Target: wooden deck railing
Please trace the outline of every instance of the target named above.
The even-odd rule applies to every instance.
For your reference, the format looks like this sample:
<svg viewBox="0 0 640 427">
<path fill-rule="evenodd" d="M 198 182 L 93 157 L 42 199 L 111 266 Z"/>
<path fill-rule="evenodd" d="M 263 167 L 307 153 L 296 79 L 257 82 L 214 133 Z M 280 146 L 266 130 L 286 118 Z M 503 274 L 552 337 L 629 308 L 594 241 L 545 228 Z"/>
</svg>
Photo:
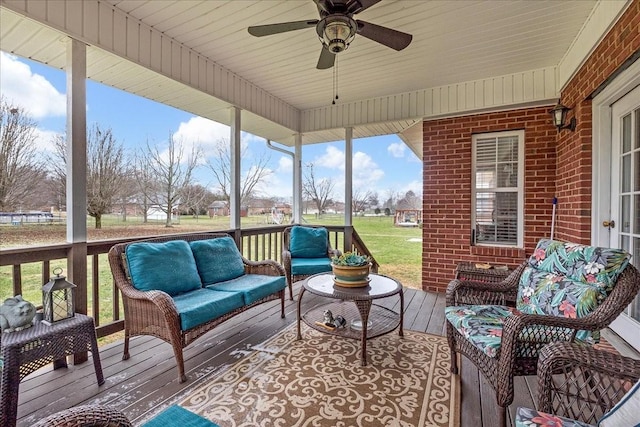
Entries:
<svg viewBox="0 0 640 427">
<path fill-rule="evenodd" d="M 79 293 L 89 298 L 76 298 L 76 310 L 80 313 L 87 313 L 94 317 L 98 337 L 104 337 L 123 330 L 124 326 L 119 293 L 110 278 L 110 298 L 101 297 L 101 289 L 104 285 L 104 275 L 111 276 L 106 255 L 111 247 L 118 243 L 133 241 L 152 237 L 152 236 L 139 237 L 87 242 L 87 279 L 85 283 L 75 280 L 75 285 L 83 287 Z M 63 263 L 69 259 L 72 243 L 14 249 L 0 250 L 0 266 L 11 266 L 13 295 L 23 294 L 23 265 L 31 263 L 39 263 L 40 277 L 38 287 L 51 280 L 52 262 Z M 282 262 L 282 235 L 285 224 L 265 227 L 216 231 L 230 234 L 235 240 L 244 256 L 253 261 L 272 259 Z M 371 256 L 370 252 L 353 227 L 337 226 L 325 226 L 329 232 L 329 236 L 332 247 L 347 251 L 353 251 Z M 377 273 L 378 263 L 372 258 L 372 270 Z M 175 236 L 188 234 L 184 233 Z M 103 279 L 101 284 L 101 274 Z"/>
</svg>

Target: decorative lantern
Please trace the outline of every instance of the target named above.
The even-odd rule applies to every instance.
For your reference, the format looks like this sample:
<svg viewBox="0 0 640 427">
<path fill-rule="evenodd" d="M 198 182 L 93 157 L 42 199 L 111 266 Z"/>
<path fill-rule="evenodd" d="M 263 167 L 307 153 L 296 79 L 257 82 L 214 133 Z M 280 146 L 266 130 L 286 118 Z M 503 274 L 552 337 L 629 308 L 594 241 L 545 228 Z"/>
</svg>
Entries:
<svg viewBox="0 0 640 427">
<path fill-rule="evenodd" d="M 49 282 L 42 287 L 43 297 L 43 322 L 50 325 L 56 322 L 66 319 L 74 317 L 75 313 L 74 304 L 74 289 L 77 286 L 65 280 L 65 276 L 61 276 L 62 268 L 56 268 L 52 271 L 55 275 Z"/>
</svg>

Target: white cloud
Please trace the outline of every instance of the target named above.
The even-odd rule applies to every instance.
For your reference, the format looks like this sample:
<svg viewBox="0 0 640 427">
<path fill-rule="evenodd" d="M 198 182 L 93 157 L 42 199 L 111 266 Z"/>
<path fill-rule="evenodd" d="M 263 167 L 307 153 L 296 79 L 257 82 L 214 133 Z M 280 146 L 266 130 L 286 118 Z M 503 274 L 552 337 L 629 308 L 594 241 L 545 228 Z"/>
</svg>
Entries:
<svg viewBox="0 0 640 427">
<path fill-rule="evenodd" d="M 368 154 L 361 152 L 355 152 L 353 159 L 353 188 L 363 188 L 368 190 L 373 188 L 374 185 L 384 177 L 384 171 L 378 167 L 378 166 Z"/>
<path fill-rule="evenodd" d="M 53 152 L 55 148 L 53 142 L 57 135 L 61 133 L 53 131 L 40 129 L 35 129 L 35 139 L 37 150 L 43 152 Z"/>
<path fill-rule="evenodd" d="M 389 145 L 387 148 L 388 153 L 392 156 L 396 158 L 400 158 L 404 157 L 406 148 L 405 144 L 401 142 L 397 142 Z"/>
<path fill-rule="evenodd" d="M 331 169 L 335 169 L 344 170 L 345 160 L 345 156 L 344 152 L 337 148 L 329 144 L 326 149 L 325 154 L 317 158 L 313 161 L 314 165 Z"/>
<path fill-rule="evenodd" d="M 286 173 L 291 174 L 293 170 L 293 161 L 291 157 L 287 156 L 281 156 L 278 161 L 278 166 L 276 172 L 279 173 Z"/>
<path fill-rule="evenodd" d="M 402 189 L 400 191 L 402 195 L 406 194 L 406 192 L 411 191 L 415 194 L 419 196 L 421 196 L 423 191 L 423 185 L 422 181 L 420 181 L 414 180 L 404 185 Z"/>
<path fill-rule="evenodd" d="M 192 146 L 199 146 L 202 150 L 205 158 L 217 155 L 217 148 L 219 144 L 229 144 L 230 138 L 230 127 L 224 124 L 220 123 L 198 116 L 194 116 L 186 122 L 182 122 L 173 136 L 177 141 L 181 141 L 185 147 L 185 151 L 190 150 Z M 263 140 L 249 133 L 241 132 L 241 148 L 243 151 L 243 155 L 250 156 L 251 154 L 248 148 L 250 142 Z"/>
<path fill-rule="evenodd" d="M 24 108 L 27 114 L 35 119 L 56 116 L 64 116 L 66 112 L 66 95 L 60 92 L 48 81 L 41 75 L 33 73 L 28 65 L 18 60 L 16 56 L 0 51 L 0 92 L 10 104 Z"/>
</svg>

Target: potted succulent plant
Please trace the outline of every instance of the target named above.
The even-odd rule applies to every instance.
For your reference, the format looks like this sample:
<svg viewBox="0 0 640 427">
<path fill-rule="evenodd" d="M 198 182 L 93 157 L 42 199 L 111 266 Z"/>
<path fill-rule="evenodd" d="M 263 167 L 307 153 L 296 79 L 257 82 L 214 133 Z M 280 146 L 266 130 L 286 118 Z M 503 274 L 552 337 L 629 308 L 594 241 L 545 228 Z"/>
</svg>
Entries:
<svg viewBox="0 0 640 427">
<path fill-rule="evenodd" d="M 351 287 L 361 287 L 366 286 L 369 282 L 369 274 L 371 261 L 370 257 L 352 252 L 347 252 L 339 256 L 332 257 L 332 269 L 335 283 L 340 286 Z"/>
</svg>

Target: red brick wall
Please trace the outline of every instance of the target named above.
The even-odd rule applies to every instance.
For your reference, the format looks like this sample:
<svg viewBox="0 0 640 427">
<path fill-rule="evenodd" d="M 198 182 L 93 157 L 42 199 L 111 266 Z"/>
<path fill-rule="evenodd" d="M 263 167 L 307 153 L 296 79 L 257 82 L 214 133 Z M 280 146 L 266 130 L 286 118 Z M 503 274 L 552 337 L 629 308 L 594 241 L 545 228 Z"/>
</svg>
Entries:
<svg viewBox="0 0 640 427">
<path fill-rule="evenodd" d="M 576 132 L 562 131 L 558 139 L 558 171 L 557 196 L 563 202 L 558 204 L 558 239 L 589 244 L 591 240 L 591 203 L 592 181 L 592 111 L 591 94 L 629 58 L 640 49 L 640 0 L 635 0 L 629 7 L 564 89 L 561 94 L 562 103 L 572 109 L 577 121 Z"/>
<path fill-rule="evenodd" d="M 470 246 L 471 225 L 471 178 L 472 134 L 499 131 L 525 129 L 525 212 L 524 221 L 526 254 L 530 253 L 539 239 L 550 235 L 552 200 L 554 195 L 556 158 L 555 147 L 556 129 L 551 123 L 548 106 L 533 108 L 428 121 L 423 123 L 423 254 L 422 264 L 423 290 L 442 292 L 453 277 L 456 264 L 461 261 L 482 262 L 515 266 L 525 258 L 525 249 Z"/>
<path fill-rule="evenodd" d="M 557 216 L 555 239 L 584 243 L 590 243 L 592 174 L 592 109 L 590 95 L 630 57 L 640 49 L 640 0 L 634 0 L 619 20 L 564 89 L 561 97 L 563 104 L 573 109 L 570 113 L 578 119 L 576 132 L 565 130 L 559 133 L 551 124 L 547 107 L 466 116 L 423 122 L 423 203 L 424 211 L 422 284 L 423 290 L 444 292 L 449 281 L 453 278 L 456 264 L 461 261 L 517 264 L 530 253 L 540 238 L 549 236 L 552 207 L 551 201 L 554 194 L 558 197 Z M 525 129 L 525 250 L 470 246 L 471 178 L 471 134 L 477 133 L 510 130 Z"/>
</svg>

